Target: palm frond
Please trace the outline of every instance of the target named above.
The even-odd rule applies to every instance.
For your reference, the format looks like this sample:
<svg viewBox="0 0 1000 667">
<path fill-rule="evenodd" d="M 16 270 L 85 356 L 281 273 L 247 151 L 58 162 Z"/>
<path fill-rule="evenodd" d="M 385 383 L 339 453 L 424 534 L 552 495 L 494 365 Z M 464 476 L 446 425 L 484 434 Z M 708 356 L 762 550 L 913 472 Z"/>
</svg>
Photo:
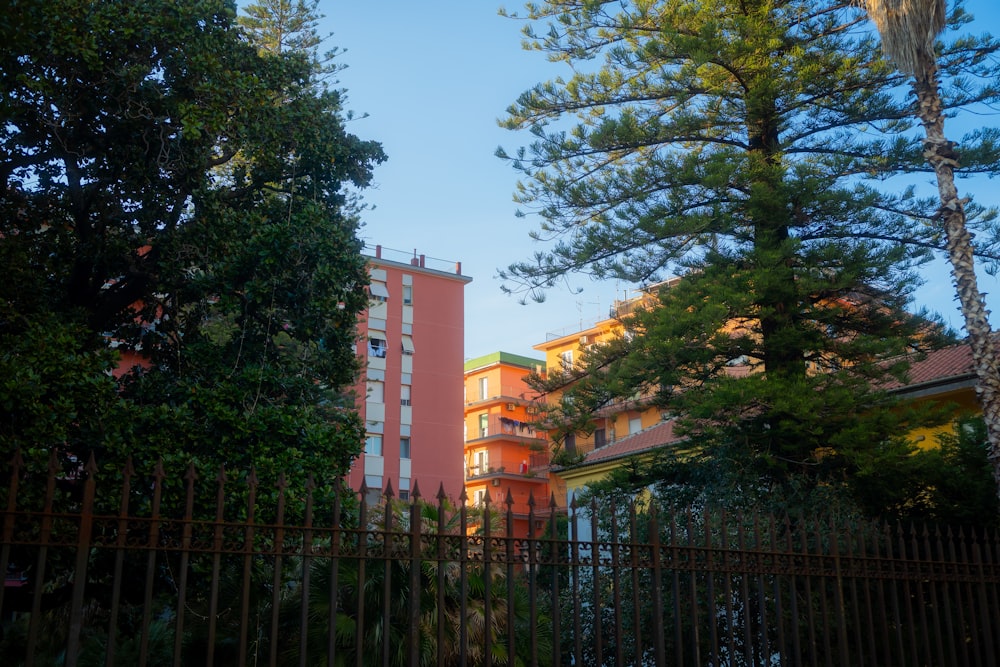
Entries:
<svg viewBox="0 0 1000 667">
<path fill-rule="evenodd" d="M 936 37 L 946 25 L 946 5 L 944 0 L 859 0 L 860 5 L 864 8 L 880 33 L 883 51 L 897 66 L 905 74 L 914 75 L 919 71 L 920 65 L 929 55 L 933 60 L 933 45 Z"/>
</svg>

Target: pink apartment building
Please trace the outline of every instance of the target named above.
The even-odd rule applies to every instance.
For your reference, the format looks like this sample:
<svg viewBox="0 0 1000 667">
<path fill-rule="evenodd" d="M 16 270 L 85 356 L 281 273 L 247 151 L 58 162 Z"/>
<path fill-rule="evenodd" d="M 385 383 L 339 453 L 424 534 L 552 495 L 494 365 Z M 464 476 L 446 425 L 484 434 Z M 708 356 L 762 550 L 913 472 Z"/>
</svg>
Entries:
<svg viewBox="0 0 1000 667">
<path fill-rule="evenodd" d="M 403 253 L 376 246 L 370 260 L 370 306 L 359 322 L 358 354 L 362 357 L 364 386 L 359 388 L 359 402 L 366 427 L 365 451 L 354 463 L 347 479 L 354 490 L 360 489 L 363 481 L 369 489 L 369 500 L 374 500 L 391 484 L 395 497 L 407 499 L 418 481 L 421 497 L 433 499 L 441 486 L 456 501 L 464 484 L 463 440 L 464 288 L 472 279 L 461 274 L 461 263 L 449 264 L 420 255 Z M 385 255 L 399 256 L 389 260 Z"/>
</svg>

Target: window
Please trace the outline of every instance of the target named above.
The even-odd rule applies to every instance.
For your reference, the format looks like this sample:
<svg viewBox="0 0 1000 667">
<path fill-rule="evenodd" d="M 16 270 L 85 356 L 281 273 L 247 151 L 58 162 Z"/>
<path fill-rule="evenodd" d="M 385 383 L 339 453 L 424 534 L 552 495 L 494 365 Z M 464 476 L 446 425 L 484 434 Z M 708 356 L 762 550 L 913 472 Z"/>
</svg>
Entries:
<svg viewBox="0 0 1000 667">
<path fill-rule="evenodd" d="M 402 437 L 400 440 L 400 459 L 411 459 L 411 442 L 409 437 Z"/>
<path fill-rule="evenodd" d="M 379 381 L 367 381 L 367 401 L 377 403 L 384 403 L 384 383 Z"/>
<path fill-rule="evenodd" d="M 372 281 L 369 286 L 369 291 L 372 301 L 384 301 L 388 300 L 389 294 L 385 283 L 374 281 Z"/>
<path fill-rule="evenodd" d="M 607 442 L 606 435 L 606 430 L 603 428 L 599 428 L 594 430 L 594 444 L 595 448 L 599 448 L 605 446 Z"/>
<path fill-rule="evenodd" d="M 484 413 L 479 416 L 479 421 L 480 437 L 487 437 L 489 434 L 489 429 L 488 414 Z"/>
<path fill-rule="evenodd" d="M 483 377 L 479 379 L 479 396 L 480 400 L 484 400 L 489 398 L 488 387 L 488 377 Z"/>
<path fill-rule="evenodd" d="M 415 350 L 412 337 L 408 335 L 402 335 L 401 338 L 402 346 L 402 350 L 403 354 L 411 355 L 414 354 Z"/>
<path fill-rule="evenodd" d="M 410 491 L 406 490 L 400 490 L 398 494 L 398 496 L 399 500 L 404 501 L 410 500 L 409 499 L 410 495 Z"/>
<path fill-rule="evenodd" d="M 382 486 L 382 477 L 377 475 L 366 475 L 364 479 L 367 491 L 364 497 L 364 501 L 367 505 L 372 506 L 379 504 L 381 502 L 383 493 Z"/>
<path fill-rule="evenodd" d="M 640 432 L 642 428 L 641 416 L 629 417 L 629 434 L 631 435 Z"/>
<path fill-rule="evenodd" d="M 571 369 L 573 366 L 573 350 L 567 350 L 559 354 L 561 367 L 565 370 Z"/>
<path fill-rule="evenodd" d="M 403 304 L 409 305 L 412 304 L 412 289 L 413 289 L 411 285 L 404 285 L 402 288 L 402 296 Z"/>
<path fill-rule="evenodd" d="M 368 355 L 372 357 L 385 358 L 387 350 L 387 342 L 384 338 L 372 336 L 368 340 Z"/>
<path fill-rule="evenodd" d="M 565 435 L 564 446 L 566 453 L 576 453 L 576 433 L 569 433 Z"/>
<path fill-rule="evenodd" d="M 370 434 L 366 436 L 365 450 L 365 454 L 371 456 L 382 456 L 383 453 L 382 448 L 383 441 L 381 435 Z"/>
<path fill-rule="evenodd" d="M 405 384 L 400 386 L 400 402 L 401 406 L 411 406 L 411 386 Z"/>
</svg>

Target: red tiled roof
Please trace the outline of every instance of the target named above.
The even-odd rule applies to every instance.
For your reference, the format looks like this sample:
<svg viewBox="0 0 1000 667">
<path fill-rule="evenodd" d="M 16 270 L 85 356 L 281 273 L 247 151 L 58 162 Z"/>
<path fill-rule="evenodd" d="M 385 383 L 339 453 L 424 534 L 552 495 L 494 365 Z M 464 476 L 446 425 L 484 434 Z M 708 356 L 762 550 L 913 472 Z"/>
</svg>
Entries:
<svg viewBox="0 0 1000 667">
<path fill-rule="evenodd" d="M 670 420 L 628 436 L 588 453 L 583 462 L 584 465 L 644 452 L 678 441 L 679 439 L 674 433 L 674 420 Z"/>
<path fill-rule="evenodd" d="M 961 379 L 970 379 L 975 377 L 975 373 L 970 344 L 963 343 L 929 352 L 925 358 L 912 363 L 908 372 L 909 380 L 905 385 L 896 381 L 887 383 L 886 388 L 890 390 L 904 390 L 927 384 L 941 384 Z"/>
</svg>

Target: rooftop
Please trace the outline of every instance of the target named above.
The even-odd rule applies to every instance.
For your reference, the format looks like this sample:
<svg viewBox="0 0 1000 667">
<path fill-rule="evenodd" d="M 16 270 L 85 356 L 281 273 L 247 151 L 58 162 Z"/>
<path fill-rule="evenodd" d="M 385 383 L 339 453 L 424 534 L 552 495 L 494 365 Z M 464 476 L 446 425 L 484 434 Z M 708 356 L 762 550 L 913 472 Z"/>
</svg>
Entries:
<svg viewBox="0 0 1000 667">
<path fill-rule="evenodd" d="M 912 361 L 908 373 L 908 380 L 905 384 L 894 380 L 887 383 L 884 387 L 892 392 L 912 397 L 931 394 L 974 385 L 976 381 L 976 374 L 970 344 L 965 342 L 929 352 L 923 359 Z"/>
<path fill-rule="evenodd" d="M 657 449 L 663 446 L 676 443 L 681 440 L 674 432 L 675 420 L 669 420 L 645 429 L 635 434 L 630 435 L 615 441 L 605 446 L 595 449 L 587 454 L 582 462 L 566 467 L 570 468 L 586 466 L 628 457 Z"/>
<path fill-rule="evenodd" d="M 521 355 L 501 351 L 497 351 L 489 354 L 467 360 L 464 365 L 465 372 L 499 363 L 520 367 L 530 370 L 535 370 L 535 368 L 540 366 L 543 371 L 545 367 L 545 361 Z"/>
</svg>

